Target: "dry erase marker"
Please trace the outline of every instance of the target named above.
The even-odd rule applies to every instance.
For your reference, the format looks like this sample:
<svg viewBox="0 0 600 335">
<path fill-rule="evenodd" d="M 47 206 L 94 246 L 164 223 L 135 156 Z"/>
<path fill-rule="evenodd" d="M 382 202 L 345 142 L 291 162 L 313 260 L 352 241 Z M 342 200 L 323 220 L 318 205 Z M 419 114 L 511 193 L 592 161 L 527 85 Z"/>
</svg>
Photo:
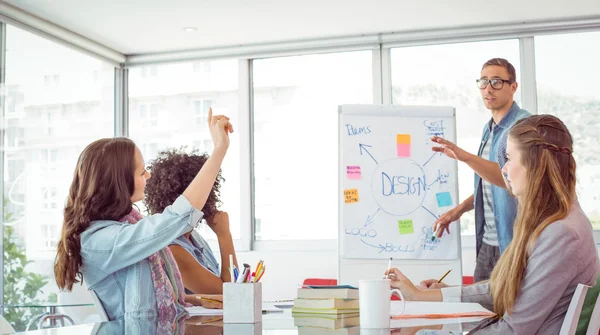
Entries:
<svg viewBox="0 0 600 335">
<path fill-rule="evenodd" d="M 388 263 L 387 271 L 385 279 L 389 279 L 389 272 L 391 268 L 392 257 L 390 257 Z"/>
</svg>

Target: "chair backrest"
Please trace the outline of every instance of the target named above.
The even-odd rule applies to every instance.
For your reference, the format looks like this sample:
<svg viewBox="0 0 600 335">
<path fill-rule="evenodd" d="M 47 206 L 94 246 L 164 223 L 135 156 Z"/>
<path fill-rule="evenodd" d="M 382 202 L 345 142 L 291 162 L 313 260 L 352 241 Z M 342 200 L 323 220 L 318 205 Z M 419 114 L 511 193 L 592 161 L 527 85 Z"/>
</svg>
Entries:
<svg viewBox="0 0 600 335">
<path fill-rule="evenodd" d="M 592 313 L 590 321 L 588 327 L 586 335 L 600 335 L 600 297 L 599 295 L 596 299 L 595 306 Z M 597 285 L 600 285 L 600 282 L 598 282 Z"/>
<path fill-rule="evenodd" d="M 582 284 L 578 284 L 571 301 L 561 328 L 559 335 L 575 335 L 577 327 L 578 322 L 585 297 L 589 286 Z"/>
<path fill-rule="evenodd" d="M 15 331 L 11 324 L 1 315 L 0 316 L 0 335 L 8 334 L 12 334 L 16 332 Z"/>
<path fill-rule="evenodd" d="M 94 290 L 89 290 L 89 291 L 91 295 L 98 314 L 100 317 L 101 321 L 109 321 L 108 315 L 107 314 L 103 306 L 101 301 L 98 297 Z"/>
</svg>

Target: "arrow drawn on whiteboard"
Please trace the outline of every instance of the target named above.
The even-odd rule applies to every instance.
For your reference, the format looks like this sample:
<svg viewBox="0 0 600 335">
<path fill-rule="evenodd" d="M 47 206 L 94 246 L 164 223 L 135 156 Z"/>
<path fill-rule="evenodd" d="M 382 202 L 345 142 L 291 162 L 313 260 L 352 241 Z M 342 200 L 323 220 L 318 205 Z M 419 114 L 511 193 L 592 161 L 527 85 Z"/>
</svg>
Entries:
<svg viewBox="0 0 600 335">
<path fill-rule="evenodd" d="M 383 252 L 384 251 L 386 247 L 380 244 L 377 246 L 370 244 L 361 239 L 360 240 L 360 241 L 367 245 L 371 247 L 380 249 L 379 253 Z"/>
<path fill-rule="evenodd" d="M 364 225 L 364 227 L 366 227 L 372 224 L 374 218 L 380 210 L 382 208 L 378 208 L 373 214 L 369 215 L 368 216 Z"/>
<path fill-rule="evenodd" d="M 437 152 L 433 154 L 423 165 L 424 166 L 426 166 L 438 153 Z M 439 153 L 440 157 L 442 154 L 443 153 Z"/>
<path fill-rule="evenodd" d="M 369 145 L 361 144 L 359 143 L 360 154 L 362 155 L 363 154 L 363 150 L 374 160 L 377 165 L 379 163 L 376 160 L 366 148 L 370 148 L 373 146 Z"/>
<path fill-rule="evenodd" d="M 433 216 L 437 219 L 440 218 L 432 212 L 430 210 L 423 206 L 420 206 Z"/>
</svg>

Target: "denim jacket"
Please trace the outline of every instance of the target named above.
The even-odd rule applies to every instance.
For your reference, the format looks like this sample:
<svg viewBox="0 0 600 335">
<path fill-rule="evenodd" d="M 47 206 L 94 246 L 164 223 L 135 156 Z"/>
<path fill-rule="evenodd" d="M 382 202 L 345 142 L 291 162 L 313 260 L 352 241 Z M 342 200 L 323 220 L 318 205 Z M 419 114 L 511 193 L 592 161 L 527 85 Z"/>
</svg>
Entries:
<svg viewBox="0 0 600 335">
<path fill-rule="evenodd" d="M 175 239 L 193 229 L 202 219 L 203 213 L 193 207 L 185 197 L 181 195 L 160 214 L 151 215 L 144 218 L 135 224 L 106 220 L 93 221 L 88 229 L 81 234 L 81 248 L 82 264 L 81 271 L 89 290 L 94 290 L 101 301 L 110 320 L 121 319 L 125 317 L 140 318 L 151 318 L 157 316 L 155 290 L 153 285 L 148 257 L 166 247 Z"/>
<path fill-rule="evenodd" d="M 492 185 L 492 201 L 495 223 L 497 232 L 500 251 L 501 253 L 505 250 L 512 239 L 513 233 L 513 225 L 517 209 L 517 203 L 515 198 L 511 196 L 506 189 Z M 501 120 L 493 130 L 490 149 L 490 156 L 482 158 L 498 163 L 501 169 L 506 161 L 506 141 L 510 128 L 519 120 L 527 117 L 531 115 L 528 111 L 520 108 L 515 101 L 509 111 Z M 474 200 L 476 231 L 476 250 L 478 254 L 482 244 L 485 224 L 481 177 L 475 172 L 474 189 Z M 485 144 L 488 140 L 490 136 L 489 124 L 486 124 L 483 130 L 482 140 L 477 154 L 481 156 Z"/>
</svg>

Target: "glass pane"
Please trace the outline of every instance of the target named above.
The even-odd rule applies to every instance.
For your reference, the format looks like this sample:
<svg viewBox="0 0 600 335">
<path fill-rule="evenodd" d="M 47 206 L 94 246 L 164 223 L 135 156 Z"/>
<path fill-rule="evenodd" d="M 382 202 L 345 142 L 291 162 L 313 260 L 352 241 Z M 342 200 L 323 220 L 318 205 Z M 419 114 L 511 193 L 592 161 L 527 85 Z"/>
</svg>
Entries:
<svg viewBox="0 0 600 335">
<path fill-rule="evenodd" d="M 212 142 L 207 122 L 208 110 L 212 107 L 214 114 L 223 114 L 230 117 L 235 130 L 239 126 L 238 89 L 238 60 L 222 60 L 224 61 L 192 62 L 158 65 L 129 69 L 129 133 L 140 149 L 144 158 L 147 163 L 154 159 L 159 151 L 169 148 L 179 148 L 186 145 L 187 150 L 197 149 L 201 152 L 212 153 Z M 234 239 L 240 239 L 240 169 L 239 165 L 240 147 L 237 133 L 233 132 L 227 155 L 222 166 L 222 174 L 225 180 L 221 188 L 222 210 L 228 212 L 230 220 L 230 228 Z M 205 224 L 200 229 L 203 236 L 209 239 L 216 239 L 215 235 Z M 145 212 L 143 202 L 136 204 Z"/>
<path fill-rule="evenodd" d="M 7 26 L 6 81 L 6 99 L 4 119 L 6 123 L 5 144 L 3 148 L 4 160 L 4 256 L 4 303 L 8 305 L 60 300 L 53 277 L 53 266 L 63 218 L 62 213 L 78 156 L 85 146 L 97 138 L 113 137 L 114 111 L 114 68 L 110 65 L 60 45 L 11 26 Z M 6 308 L 4 315 L 17 330 L 23 330 L 31 315 L 42 311 L 31 309 Z M 32 261 L 25 266 L 25 261 Z"/>
<path fill-rule="evenodd" d="M 372 81 L 372 51 L 359 51 L 353 52 L 266 59 L 254 61 L 254 126 L 255 234 L 256 240 L 336 239 L 338 219 L 337 163 L 338 151 L 337 125 L 338 119 L 338 104 L 364 104 L 373 102 Z"/>
<path fill-rule="evenodd" d="M 507 59 L 516 68 L 518 82 L 520 69 L 519 46 L 518 40 L 505 40 L 413 47 L 392 49 L 391 56 L 393 103 L 407 105 L 428 105 L 453 106 L 456 110 L 457 144 L 464 149 L 472 153 L 477 153 L 481 139 L 483 127 L 491 118 L 491 113 L 485 108 L 475 81 L 479 78 L 482 65 L 489 59 L 498 57 Z M 473 194 L 474 173 L 466 164 L 458 163 L 459 197 L 461 202 Z M 470 211 L 461 217 L 461 234 L 475 234 L 474 212 Z M 516 90 L 515 101 L 520 104 L 520 90 Z"/>
<path fill-rule="evenodd" d="M 597 131 L 600 126 L 600 82 L 597 77 L 600 73 L 600 32 L 544 36 L 535 37 L 535 45 L 538 110 L 539 114 L 552 114 L 560 118 L 566 124 L 574 138 L 574 153 L 577 164 L 577 175 L 578 179 L 577 188 L 578 198 L 584 210 L 591 220 L 595 230 L 600 230 L 600 138 Z"/>
</svg>

